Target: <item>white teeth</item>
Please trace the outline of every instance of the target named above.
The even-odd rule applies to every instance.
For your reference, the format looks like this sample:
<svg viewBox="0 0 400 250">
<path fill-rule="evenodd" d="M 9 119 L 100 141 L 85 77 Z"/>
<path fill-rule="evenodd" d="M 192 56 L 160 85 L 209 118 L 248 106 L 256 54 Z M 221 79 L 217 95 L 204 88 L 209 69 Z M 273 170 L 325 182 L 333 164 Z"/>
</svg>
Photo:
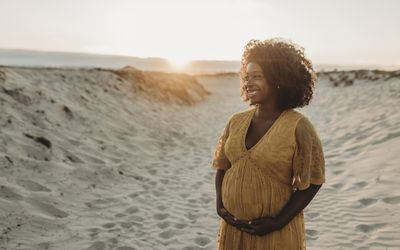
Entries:
<svg viewBox="0 0 400 250">
<path fill-rule="evenodd" d="M 255 93 L 259 91 L 252 91 L 247 93 L 249 94 L 247 95 L 252 95 L 257 94 Z"/>
</svg>

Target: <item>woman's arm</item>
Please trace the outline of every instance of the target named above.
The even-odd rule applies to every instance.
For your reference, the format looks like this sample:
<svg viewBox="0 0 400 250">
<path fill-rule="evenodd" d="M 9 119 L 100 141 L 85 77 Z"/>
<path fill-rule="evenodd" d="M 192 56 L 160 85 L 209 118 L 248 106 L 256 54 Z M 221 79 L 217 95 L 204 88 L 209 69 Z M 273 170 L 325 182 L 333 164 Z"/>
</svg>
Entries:
<svg viewBox="0 0 400 250">
<path fill-rule="evenodd" d="M 322 185 L 309 184 L 311 185 L 305 190 L 298 190 L 292 194 L 290 199 L 285 205 L 280 212 L 278 216 L 274 217 L 270 217 L 268 216 L 259 218 L 251 221 L 251 225 L 246 225 L 247 223 L 240 230 L 253 234 L 259 235 L 261 236 L 269 233 L 273 231 L 282 229 L 285 226 L 296 216 L 309 204 L 316 194 Z"/>
<path fill-rule="evenodd" d="M 215 179 L 216 197 L 216 205 L 217 211 L 219 208 L 223 208 L 222 198 L 221 193 L 221 188 L 223 179 L 225 174 L 225 170 L 218 169 L 216 173 Z"/>
<path fill-rule="evenodd" d="M 322 185 L 320 185 L 310 184 L 310 185 L 307 189 L 303 190 L 298 190 L 292 194 L 291 198 L 289 200 L 282 209 L 277 217 L 275 218 L 279 228 L 282 228 L 287 224 L 298 214 L 309 204 L 316 194 Z"/>
</svg>

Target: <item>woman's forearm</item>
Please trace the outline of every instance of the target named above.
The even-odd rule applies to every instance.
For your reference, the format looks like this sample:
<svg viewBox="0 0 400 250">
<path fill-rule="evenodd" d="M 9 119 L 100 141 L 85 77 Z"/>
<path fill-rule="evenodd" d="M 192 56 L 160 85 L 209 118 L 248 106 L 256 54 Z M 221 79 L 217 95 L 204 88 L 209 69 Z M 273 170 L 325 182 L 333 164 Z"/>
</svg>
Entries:
<svg viewBox="0 0 400 250">
<path fill-rule="evenodd" d="M 222 170 L 218 169 L 215 177 L 215 181 L 216 197 L 216 204 L 217 208 L 219 208 L 223 207 L 221 191 L 222 182 L 225 174 L 225 170 Z"/>
<path fill-rule="evenodd" d="M 282 228 L 287 224 L 298 214 L 307 206 L 314 197 L 322 185 L 318 185 L 310 184 L 310 187 L 304 190 L 298 190 L 292 194 L 291 198 L 289 200 L 282 209 L 277 217 L 275 217 L 276 221 L 280 227 L 281 228 Z"/>
</svg>

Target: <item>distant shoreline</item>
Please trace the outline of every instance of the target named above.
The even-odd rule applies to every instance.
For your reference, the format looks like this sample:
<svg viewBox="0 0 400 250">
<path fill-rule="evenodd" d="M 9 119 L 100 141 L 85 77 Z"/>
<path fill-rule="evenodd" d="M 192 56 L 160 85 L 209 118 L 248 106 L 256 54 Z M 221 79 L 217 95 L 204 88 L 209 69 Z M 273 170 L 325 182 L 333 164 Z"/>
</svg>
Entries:
<svg viewBox="0 0 400 250">
<path fill-rule="evenodd" d="M 154 57 L 143 58 L 130 56 L 97 54 L 70 52 L 52 52 L 18 49 L 0 49 L 0 65 L 6 66 L 54 68 L 79 68 L 84 69 L 91 68 L 114 69 L 122 68 L 128 65 L 144 71 L 154 71 L 163 72 L 184 73 L 194 75 L 213 74 L 218 73 L 227 74 L 239 72 L 240 68 L 240 60 L 195 60 L 189 61 L 185 67 L 179 68 L 174 67 L 166 58 Z M 379 70 L 392 71 L 399 70 L 400 66 L 390 65 L 383 66 L 381 65 L 342 65 L 314 64 L 314 67 L 317 72 L 328 72 L 338 70 L 342 71 L 355 70 Z"/>
</svg>

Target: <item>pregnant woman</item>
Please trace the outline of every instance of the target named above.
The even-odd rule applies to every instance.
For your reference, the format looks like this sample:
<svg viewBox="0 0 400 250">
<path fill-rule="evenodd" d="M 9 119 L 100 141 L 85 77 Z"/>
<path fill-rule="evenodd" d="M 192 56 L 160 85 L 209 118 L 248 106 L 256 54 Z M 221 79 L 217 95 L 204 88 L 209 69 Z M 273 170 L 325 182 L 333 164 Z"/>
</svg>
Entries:
<svg viewBox="0 0 400 250">
<path fill-rule="evenodd" d="M 212 167 L 217 170 L 215 178 L 217 213 L 221 217 L 218 232 L 217 249 L 236 250 L 289 250 L 306 249 L 306 240 L 303 210 L 311 201 L 325 181 L 325 163 L 322 145 L 317 130 L 306 116 L 293 109 L 308 105 L 312 97 L 316 75 L 310 60 L 305 57 L 303 48 L 289 40 L 277 38 L 262 41 L 251 39 L 245 47 L 241 62 L 240 82 L 242 99 L 252 107 L 247 110 L 237 112 L 230 116 L 220 136 L 215 150 Z"/>
</svg>

